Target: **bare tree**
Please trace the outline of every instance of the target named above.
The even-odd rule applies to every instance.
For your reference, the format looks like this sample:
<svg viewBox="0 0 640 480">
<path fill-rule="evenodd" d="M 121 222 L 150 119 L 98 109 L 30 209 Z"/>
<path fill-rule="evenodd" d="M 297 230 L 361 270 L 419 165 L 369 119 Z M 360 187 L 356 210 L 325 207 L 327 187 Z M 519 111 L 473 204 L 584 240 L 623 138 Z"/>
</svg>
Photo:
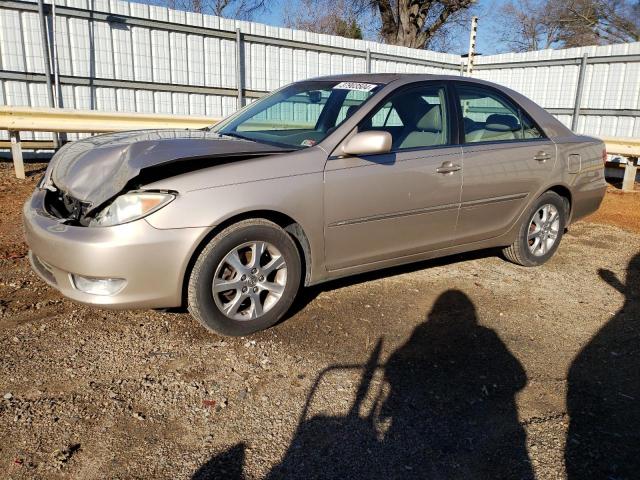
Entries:
<svg viewBox="0 0 640 480">
<path fill-rule="evenodd" d="M 167 7 L 200 13 L 209 13 L 214 15 L 237 19 L 248 20 L 254 19 L 258 15 L 268 10 L 268 0 L 167 0 Z"/>
<path fill-rule="evenodd" d="M 501 25 L 499 37 L 501 41 L 508 45 L 512 51 L 527 51 L 551 48 L 560 41 L 560 27 L 557 21 L 558 7 L 551 2 L 540 3 L 532 0 L 522 0 L 505 3 L 498 11 L 499 25 Z"/>
<path fill-rule="evenodd" d="M 387 43 L 416 48 L 427 48 L 430 43 L 452 18 L 472 6 L 476 0 L 368 0 L 372 7 L 378 11 L 381 22 L 380 34 L 383 40 Z"/>
<path fill-rule="evenodd" d="M 501 39 L 513 49 L 519 51 L 533 50 L 556 47 L 564 48 L 570 47 L 627 42 L 640 40 L 640 3 L 623 0 L 547 0 L 541 4 L 528 0 L 512 0 L 501 8 L 500 13 L 502 20 Z"/>
<path fill-rule="evenodd" d="M 640 41 L 640 15 L 638 15 L 638 2 L 631 2 L 624 0 L 571 0 L 567 2 L 561 2 L 565 5 L 560 11 L 558 18 L 558 23 L 561 29 L 560 38 L 564 46 L 569 47 L 593 44 L 604 44 Z"/>
<path fill-rule="evenodd" d="M 295 6 L 289 4 L 284 10 L 284 23 L 286 27 L 313 32 L 359 39 L 363 39 L 363 33 L 357 19 L 361 12 L 353 2 L 346 0 L 302 0 Z"/>
<path fill-rule="evenodd" d="M 425 47 L 435 51 L 448 52 L 457 52 L 466 51 L 468 44 L 469 30 L 474 12 L 473 7 L 456 12 L 458 13 L 451 15 L 446 23 L 436 31 L 428 41 Z"/>
<path fill-rule="evenodd" d="M 374 36 L 387 43 L 416 48 L 435 48 L 446 49 L 450 47 L 454 30 L 464 22 L 465 28 L 468 24 L 467 11 L 477 0 L 303 0 L 299 8 L 288 14 L 289 19 L 287 24 L 298 28 L 337 34 L 335 25 L 342 21 L 350 25 L 357 25 L 363 32 L 365 37 Z"/>
</svg>

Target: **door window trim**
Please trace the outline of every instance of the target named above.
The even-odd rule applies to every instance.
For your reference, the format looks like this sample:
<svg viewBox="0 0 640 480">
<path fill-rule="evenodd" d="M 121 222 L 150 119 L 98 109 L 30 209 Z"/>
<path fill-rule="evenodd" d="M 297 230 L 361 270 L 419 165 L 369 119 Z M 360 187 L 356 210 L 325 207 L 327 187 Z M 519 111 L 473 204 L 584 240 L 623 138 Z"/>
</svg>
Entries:
<svg viewBox="0 0 640 480">
<path fill-rule="evenodd" d="M 452 82 L 453 94 L 455 98 L 454 102 L 458 121 L 458 145 L 462 147 L 489 145 L 493 145 L 521 143 L 530 143 L 550 140 L 546 133 L 535 120 L 517 101 L 494 86 L 461 80 L 456 80 Z M 459 90 L 460 86 L 482 89 L 486 89 L 499 98 L 514 107 L 518 113 L 521 121 L 523 113 L 530 119 L 534 127 L 541 133 L 541 137 L 525 139 L 499 140 L 491 140 L 476 142 L 465 142 L 464 118 L 461 105 Z"/>
<path fill-rule="evenodd" d="M 445 96 L 445 101 L 443 105 L 445 112 L 448 134 L 446 144 L 423 147 L 413 147 L 401 149 L 393 149 L 388 152 L 381 154 L 377 154 L 363 155 L 363 158 L 374 158 L 379 156 L 407 152 L 411 152 L 423 150 L 435 150 L 460 146 L 459 140 L 460 128 L 455 106 L 454 90 L 450 81 L 444 80 L 422 80 L 403 85 L 389 92 L 376 103 L 369 112 L 353 129 L 349 131 L 341 141 L 337 144 L 336 149 L 359 128 L 361 124 L 371 119 L 378 111 L 382 107 L 387 103 L 391 97 L 399 93 L 427 87 L 439 87 L 443 88 Z M 344 158 L 342 155 L 329 155 L 328 160 L 340 159 Z"/>
</svg>

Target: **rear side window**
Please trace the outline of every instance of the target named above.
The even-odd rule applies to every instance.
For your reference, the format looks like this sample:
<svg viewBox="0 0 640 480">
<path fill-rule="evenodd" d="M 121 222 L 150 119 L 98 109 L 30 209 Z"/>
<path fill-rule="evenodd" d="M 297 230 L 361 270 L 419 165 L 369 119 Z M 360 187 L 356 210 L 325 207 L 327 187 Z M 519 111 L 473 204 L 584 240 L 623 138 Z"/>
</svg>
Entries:
<svg viewBox="0 0 640 480">
<path fill-rule="evenodd" d="M 403 90 L 394 94 L 381 106 L 359 125 L 359 131 L 378 130 L 388 131 L 392 137 L 392 150 L 400 150 L 414 148 L 425 148 L 443 145 L 447 145 L 449 141 L 446 112 L 446 93 L 444 87 L 436 86 L 424 86 L 407 90 Z"/>
<path fill-rule="evenodd" d="M 508 141 L 541 138 L 545 137 L 527 114 L 511 102 L 489 89 L 481 87 L 458 85 L 457 89 L 463 118 L 465 143 Z"/>
</svg>

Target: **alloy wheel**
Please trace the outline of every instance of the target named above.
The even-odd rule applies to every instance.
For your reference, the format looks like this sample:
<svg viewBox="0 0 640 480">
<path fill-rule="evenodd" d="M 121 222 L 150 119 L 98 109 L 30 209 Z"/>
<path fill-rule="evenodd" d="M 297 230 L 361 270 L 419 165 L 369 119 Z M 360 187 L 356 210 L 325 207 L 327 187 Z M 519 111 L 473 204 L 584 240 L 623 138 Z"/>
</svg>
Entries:
<svg viewBox="0 0 640 480">
<path fill-rule="evenodd" d="M 529 224 L 527 240 L 529 251 L 536 256 L 542 256 L 551 250 L 557 240 L 560 227 L 560 216 L 557 208 L 551 204 L 545 204 L 536 210 Z"/>
<path fill-rule="evenodd" d="M 270 243 L 263 241 L 254 241 L 244 243 L 228 252 L 217 267 L 214 275 L 212 289 L 214 299 L 217 306 L 224 315 L 235 320 L 253 320 L 265 314 L 279 301 L 285 289 L 287 278 L 287 265 L 280 251 Z"/>
</svg>

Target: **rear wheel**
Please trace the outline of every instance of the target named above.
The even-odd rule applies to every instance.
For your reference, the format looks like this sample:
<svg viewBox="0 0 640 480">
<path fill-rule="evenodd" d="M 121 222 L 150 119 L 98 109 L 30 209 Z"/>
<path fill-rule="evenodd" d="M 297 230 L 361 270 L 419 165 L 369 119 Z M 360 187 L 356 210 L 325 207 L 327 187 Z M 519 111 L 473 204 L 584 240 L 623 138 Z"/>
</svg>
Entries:
<svg viewBox="0 0 640 480">
<path fill-rule="evenodd" d="M 525 266 L 537 266 L 543 264 L 553 256 L 560 243 L 566 223 L 567 210 L 565 200 L 554 192 L 549 191 L 542 194 L 526 213 L 515 242 L 503 250 L 505 257 L 512 262 Z"/>
<path fill-rule="evenodd" d="M 292 238 L 275 223 L 260 218 L 242 221 L 227 228 L 214 237 L 198 257 L 190 276 L 188 294 L 189 312 L 207 328 L 221 334 L 233 336 L 246 335 L 272 326 L 284 315 L 291 305 L 299 288 L 301 277 L 301 262 L 299 252 Z"/>
</svg>

